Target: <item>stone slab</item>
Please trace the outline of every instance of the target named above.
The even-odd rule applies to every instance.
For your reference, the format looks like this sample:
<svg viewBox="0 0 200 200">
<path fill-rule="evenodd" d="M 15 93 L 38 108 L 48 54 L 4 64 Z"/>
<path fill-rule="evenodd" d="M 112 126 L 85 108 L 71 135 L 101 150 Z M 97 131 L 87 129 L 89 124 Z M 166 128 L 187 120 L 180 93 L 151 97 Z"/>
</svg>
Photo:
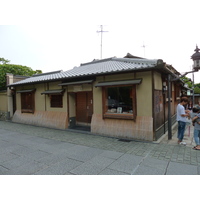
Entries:
<svg viewBox="0 0 200 200">
<path fill-rule="evenodd" d="M 100 173 L 115 160 L 101 156 L 97 156 L 95 157 L 87 162 L 86 162 L 74 169 L 69 172 L 75 174 L 80 175 L 96 175 Z"/>
<path fill-rule="evenodd" d="M 10 170 L 5 172 L 4 174 L 13 175 L 31 175 L 42 169 L 46 168 L 47 166 L 45 164 L 34 161 L 30 162 L 29 162 L 19 166 L 20 167 L 14 168 L 13 168 Z"/>
<path fill-rule="evenodd" d="M 66 159 L 51 165 L 46 168 L 35 173 L 35 174 L 40 175 L 57 175 L 72 174 L 69 171 L 82 164 L 82 162 L 76 160 L 70 159 Z"/>
<path fill-rule="evenodd" d="M 113 159 L 117 159 L 123 155 L 124 153 L 113 151 L 105 150 L 101 155 L 101 156 Z"/>
<path fill-rule="evenodd" d="M 148 157 L 146 158 L 145 158 L 134 172 L 133 175 L 163 175 L 167 172 L 166 171 L 168 165 L 168 161 L 155 159 L 155 158 Z"/>
<path fill-rule="evenodd" d="M 121 172 L 114 170 L 106 168 L 106 169 L 102 171 L 99 175 L 129 175 L 129 174 L 122 172 Z"/>
<path fill-rule="evenodd" d="M 68 159 L 66 153 L 53 153 L 55 154 L 51 154 L 41 158 L 37 160 L 38 162 L 43 163 L 49 166 L 49 165 L 54 164 L 63 160 Z"/>
<path fill-rule="evenodd" d="M 111 169 L 118 171 L 123 172 L 130 174 L 131 174 L 133 170 L 138 166 L 141 161 L 143 157 L 139 156 L 137 156 L 129 154 L 125 154 L 122 156 L 117 160 L 111 164 L 108 168 Z"/>
<path fill-rule="evenodd" d="M 198 173 L 198 171 L 197 166 L 191 165 L 180 163 L 170 162 L 168 167 L 167 172 L 166 174 L 169 175 L 197 175 Z"/>
<path fill-rule="evenodd" d="M 103 150 L 96 148 L 89 147 L 77 145 L 71 148 L 68 148 L 66 152 L 67 157 L 73 159 L 84 162 L 87 161 L 100 154 L 103 153 L 104 150 Z"/>
<path fill-rule="evenodd" d="M 0 164 L 7 161 L 14 159 L 19 157 L 20 156 L 10 153 L 6 153 L 4 154 L 0 154 Z"/>
<path fill-rule="evenodd" d="M 0 175 L 3 175 L 5 174 L 10 170 L 0 165 Z"/>
</svg>

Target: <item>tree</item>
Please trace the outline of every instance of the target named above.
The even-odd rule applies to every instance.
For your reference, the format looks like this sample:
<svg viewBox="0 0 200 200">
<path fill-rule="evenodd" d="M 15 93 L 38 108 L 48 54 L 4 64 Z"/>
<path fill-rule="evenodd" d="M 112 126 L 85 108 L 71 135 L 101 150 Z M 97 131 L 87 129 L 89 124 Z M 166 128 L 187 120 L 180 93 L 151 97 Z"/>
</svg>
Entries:
<svg viewBox="0 0 200 200">
<path fill-rule="evenodd" d="M 2 58 L 0 58 L 0 63 L 5 64 L 9 63 L 10 61 L 6 59 Z"/>
<path fill-rule="evenodd" d="M 186 77 L 182 77 L 181 79 L 184 83 L 188 85 L 188 88 L 192 88 L 193 86 L 193 84 L 190 78 Z M 196 83 L 198 84 L 194 84 L 194 94 L 200 94 L 200 83 Z"/>
<path fill-rule="evenodd" d="M 31 76 L 35 74 L 39 74 L 43 72 L 41 70 L 37 70 L 35 71 L 30 68 L 30 67 L 20 65 L 10 64 L 6 64 L 10 62 L 10 61 L 3 58 L 0 58 L 0 62 L 3 62 L 3 64 L 0 64 L 0 90 L 2 90 L 6 89 L 6 73 L 10 73 L 14 75 Z"/>
<path fill-rule="evenodd" d="M 195 84 L 195 86 L 200 88 L 200 83 L 196 83 L 198 84 Z"/>
<path fill-rule="evenodd" d="M 192 88 L 192 83 L 191 79 L 185 76 L 180 79 L 184 82 L 184 83 L 188 85 L 188 88 Z"/>
<path fill-rule="evenodd" d="M 196 83 L 194 89 L 194 94 L 200 94 L 200 87 L 196 86 Z"/>
<path fill-rule="evenodd" d="M 34 71 L 35 73 L 33 74 L 41 74 L 42 72 L 42 70 L 38 70 Z"/>
</svg>

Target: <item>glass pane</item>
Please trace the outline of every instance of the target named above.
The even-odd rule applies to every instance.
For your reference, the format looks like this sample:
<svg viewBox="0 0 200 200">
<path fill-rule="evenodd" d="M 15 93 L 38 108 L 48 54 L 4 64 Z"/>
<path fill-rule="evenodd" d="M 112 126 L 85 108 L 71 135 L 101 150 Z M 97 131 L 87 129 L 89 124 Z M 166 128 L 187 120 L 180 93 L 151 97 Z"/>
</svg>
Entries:
<svg viewBox="0 0 200 200">
<path fill-rule="evenodd" d="M 113 87 L 107 88 L 106 95 L 107 93 L 107 100 L 106 105 L 107 109 L 106 112 L 109 113 L 127 114 L 130 113 L 132 114 L 133 113 L 132 98 L 132 87 L 128 86 L 130 87 Z"/>
</svg>

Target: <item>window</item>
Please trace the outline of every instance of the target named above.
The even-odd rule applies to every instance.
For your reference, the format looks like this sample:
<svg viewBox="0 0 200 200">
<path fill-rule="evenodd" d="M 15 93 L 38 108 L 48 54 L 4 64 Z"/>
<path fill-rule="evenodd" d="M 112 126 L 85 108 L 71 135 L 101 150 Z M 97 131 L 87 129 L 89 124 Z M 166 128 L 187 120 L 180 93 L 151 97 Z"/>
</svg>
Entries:
<svg viewBox="0 0 200 200">
<path fill-rule="evenodd" d="M 30 92 L 22 92 L 21 95 L 21 112 L 24 113 L 34 113 L 35 106 L 34 91 Z"/>
<path fill-rule="evenodd" d="M 133 86 L 121 86 L 103 87 L 103 101 L 104 107 L 103 105 L 104 118 L 114 118 L 121 119 L 119 118 L 126 119 L 135 119 L 136 113 L 136 101 L 135 92 L 136 88 L 135 85 Z"/>
<path fill-rule="evenodd" d="M 55 108 L 62 108 L 63 106 L 63 94 L 65 90 L 66 89 L 58 89 L 56 90 L 47 90 L 41 93 L 41 95 L 48 95 L 50 99 L 50 107 Z"/>
<path fill-rule="evenodd" d="M 50 101 L 51 107 L 57 107 L 62 108 L 63 106 L 63 95 L 59 94 L 57 95 L 51 95 L 50 97 Z"/>
</svg>

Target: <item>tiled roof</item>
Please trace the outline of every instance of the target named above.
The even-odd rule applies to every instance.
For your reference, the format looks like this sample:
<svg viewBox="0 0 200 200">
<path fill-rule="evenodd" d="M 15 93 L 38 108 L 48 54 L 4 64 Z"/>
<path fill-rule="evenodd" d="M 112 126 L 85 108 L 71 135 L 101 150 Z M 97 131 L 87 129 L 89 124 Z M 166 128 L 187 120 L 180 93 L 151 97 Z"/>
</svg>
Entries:
<svg viewBox="0 0 200 200">
<path fill-rule="evenodd" d="M 127 58 L 114 58 L 116 57 L 112 58 L 95 61 L 88 63 L 82 64 L 78 67 L 74 67 L 73 69 L 63 72 L 64 71 L 60 71 L 53 73 L 48 73 L 37 75 L 31 77 L 13 84 L 7 86 L 23 85 L 26 84 L 37 83 L 41 82 L 57 80 L 70 78 L 77 77 L 93 75 L 98 75 L 103 74 L 120 72 L 127 71 L 131 71 L 143 69 L 148 69 L 153 68 L 157 66 L 158 61 L 163 61 L 161 60 L 137 59 Z"/>
</svg>

